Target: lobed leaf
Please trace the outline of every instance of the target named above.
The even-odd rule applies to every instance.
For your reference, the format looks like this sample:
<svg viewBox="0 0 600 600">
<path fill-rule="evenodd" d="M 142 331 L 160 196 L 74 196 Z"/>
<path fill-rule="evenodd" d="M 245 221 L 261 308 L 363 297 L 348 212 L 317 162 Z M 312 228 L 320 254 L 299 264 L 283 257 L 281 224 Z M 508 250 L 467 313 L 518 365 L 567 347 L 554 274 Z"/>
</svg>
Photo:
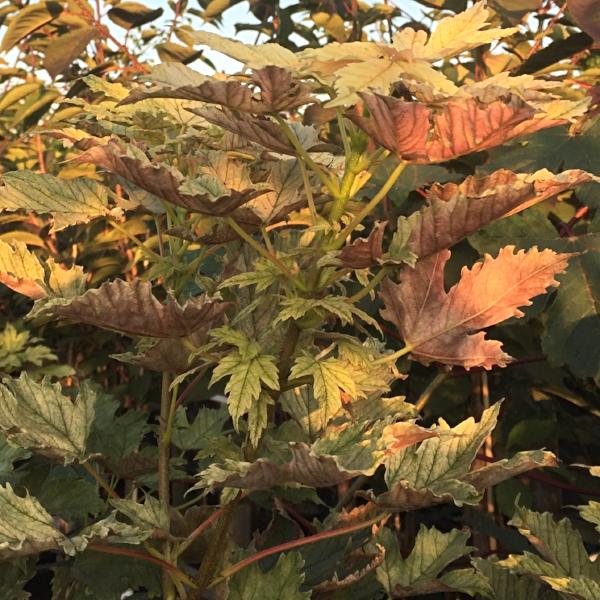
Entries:
<svg viewBox="0 0 600 600">
<path fill-rule="evenodd" d="M 486 340 L 484 332 L 472 333 L 512 317 L 520 317 L 524 314 L 518 307 L 531 305 L 531 298 L 544 292 L 548 287 L 559 285 L 554 276 L 564 270 L 571 255 L 557 254 L 550 250 L 539 251 L 535 247 L 527 252 L 520 251 L 515 254 L 513 245 L 501 249 L 496 259 L 487 254 L 483 261 L 475 264 L 471 269 L 463 268 L 460 279 L 447 293 L 444 289 L 444 267 L 451 254 L 446 250 L 418 262 L 415 269 L 403 271 L 400 285 L 387 280 L 383 283 L 380 294 L 386 308 L 380 313 L 398 328 L 415 358 L 427 364 L 433 361 L 462 366 L 467 369 L 478 366 L 488 369 L 495 365 L 505 366 L 511 358 L 501 350 L 501 342 Z"/>
<path fill-rule="evenodd" d="M 127 334 L 163 338 L 183 337 L 220 320 L 228 305 L 222 302 L 209 300 L 205 295 L 191 299 L 182 306 L 170 297 L 163 304 L 152 294 L 152 283 L 138 279 L 131 282 L 117 279 L 106 283 L 97 289 L 89 290 L 82 295 L 72 298 L 60 298 L 39 303 L 32 311 L 31 316 L 50 316 L 122 332 Z"/>
<path fill-rule="evenodd" d="M 61 458 L 66 463 L 76 461 L 84 461 L 88 458 L 87 442 L 95 412 L 96 395 L 90 385 L 84 381 L 75 400 L 63 395 L 60 384 L 51 384 L 46 380 L 41 383 L 35 383 L 24 371 L 18 379 L 5 378 L 0 388 L 0 428 L 10 441 L 24 448 L 31 449 L 53 458 Z"/>
</svg>

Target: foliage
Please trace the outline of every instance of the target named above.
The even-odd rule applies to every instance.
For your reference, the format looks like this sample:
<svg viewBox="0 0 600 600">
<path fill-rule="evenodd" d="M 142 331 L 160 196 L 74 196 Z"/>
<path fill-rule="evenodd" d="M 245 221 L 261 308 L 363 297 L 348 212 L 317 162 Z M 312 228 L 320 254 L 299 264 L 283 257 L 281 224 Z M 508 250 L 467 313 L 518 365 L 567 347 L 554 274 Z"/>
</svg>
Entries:
<svg viewBox="0 0 600 600">
<path fill-rule="evenodd" d="M 249 1 L 254 22 L 236 23 L 236 32 L 258 34 L 253 45 L 207 30 L 201 20 L 227 26 L 232 1 L 171 2 L 169 11 L 135 2 L 6 2 L 1 8 L 1 108 L 0 277 L 4 321 L 0 337 L 0 594 L 4 598 L 204 598 L 356 598 L 467 597 L 503 600 L 600 597 L 597 561 L 600 512 L 593 464 L 598 448 L 600 258 L 598 205 L 598 23 L 590 0 L 569 3 L 442 0 L 422 2 L 419 19 L 393 4 Z"/>
</svg>

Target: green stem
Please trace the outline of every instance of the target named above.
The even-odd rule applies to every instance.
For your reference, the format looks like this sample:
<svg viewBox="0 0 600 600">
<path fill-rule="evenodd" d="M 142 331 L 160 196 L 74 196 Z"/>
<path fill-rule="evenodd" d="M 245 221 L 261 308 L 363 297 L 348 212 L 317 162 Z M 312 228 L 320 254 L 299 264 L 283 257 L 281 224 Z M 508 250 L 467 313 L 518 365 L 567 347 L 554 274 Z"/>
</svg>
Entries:
<svg viewBox="0 0 600 600">
<path fill-rule="evenodd" d="M 307 198 L 309 210 L 311 214 L 313 225 L 317 223 L 318 214 L 316 208 L 309 179 L 307 170 L 304 162 L 298 157 L 298 163 L 299 163 L 303 179 L 303 182 Z"/>
<path fill-rule="evenodd" d="M 323 184 L 333 196 L 337 196 L 339 192 L 335 183 L 325 174 L 320 166 L 315 163 L 302 146 L 295 134 L 283 118 L 278 115 L 273 115 L 276 120 L 282 129 L 284 133 L 296 151 L 298 158 L 304 161 L 317 175 Z"/>
<path fill-rule="evenodd" d="M 376 365 L 385 364 L 389 362 L 394 361 L 411 352 L 415 348 L 411 345 L 407 343 L 404 347 L 397 351 L 372 362 L 371 365 Z"/>
<path fill-rule="evenodd" d="M 371 281 L 358 292 L 346 300 L 350 303 L 353 304 L 359 301 L 366 296 L 379 285 L 380 282 L 386 277 L 390 270 L 390 267 L 383 267 L 371 280 Z"/>
<path fill-rule="evenodd" d="M 384 184 L 379 191 L 351 221 L 334 240 L 329 250 L 336 250 L 340 248 L 344 245 L 346 239 L 363 220 L 367 216 L 375 209 L 378 204 L 382 201 L 401 175 L 407 165 L 406 161 L 401 161 L 392 172 Z"/>
<path fill-rule="evenodd" d="M 340 132 L 340 134 L 344 148 L 345 155 L 348 159 L 351 153 L 351 149 L 350 144 L 348 138 L 346 127 L 343 118 L 344 118 L 342 113 L 339 109 L 335 111 L 338 125 Z"/>
<path fill-rule="evenodd" d="M 432 395 L 435 390 L 446 380 L 450 373 L 450 371 L 442 371 L 437 374 L 427 386 L 419 398 L 415 405 L 416 410 L 420 413 L 424 409 Z"/>
<path fill-rule="evenodd" d="M 289 278 L 297 287 L 303 291 L 307 291 L 306 287 L 277 257 L 270 253 L 264 248 L 250 235 L 231 217 L 226 217 L 225 221 L 237 234 L 240 237 L 259 254 L 274 264 L 282 274 Z"/>
<path fill-rule="evenodd" d="M 167 371 L 163 371 L 162 376 L 161 396 L 160 405 L 158 472 L 158 490 L 160 503 L 168 515 L 170 511 L 170 476 L 169 472 L 170 452 L 170 445 L 167 438 L 167 430 L 171 409 L 172 399 L 169 390 L 171 379 L 170 375 Z M 174 597 L 175 592 L 172 580 L 167 570 L 163 570 L 162 575 L 162 580 L 163 598 L 168 599 Z M 166 539 L 163 546 L 163 553 L 167 560 L 170 558 L 171 546 Z"/>
<path fill-rule="evenodd" d="M 107 223 L 116 230 L 118 231 L 140 248 L 143 253 L 157 262 L 162 263 L 170 264 L 171 263 L 162 256 L 148 248 L 147 246 L 136 237 L 130 233 L 123 227 L 117 223 L 107 218 Z"/>
</svg>

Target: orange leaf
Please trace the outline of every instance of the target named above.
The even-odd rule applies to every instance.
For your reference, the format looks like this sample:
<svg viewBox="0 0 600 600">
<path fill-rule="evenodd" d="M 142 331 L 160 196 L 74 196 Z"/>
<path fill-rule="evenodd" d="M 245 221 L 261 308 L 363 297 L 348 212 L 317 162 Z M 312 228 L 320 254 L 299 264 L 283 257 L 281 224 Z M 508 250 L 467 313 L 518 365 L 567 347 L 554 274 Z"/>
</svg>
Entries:
<svg viewBox="0 0 600 600">
<path fill-rule="evenodd" d="M 495 259 L 488 255 L 470 269 L 464 267 L 459 281 L 447 293 L 444 288 L 444 267 L 450 257 L 450 251 L 445 250 L 419 261 L 414 269 L 403 269 L 400 285 L 387 280 L 383 283 L 380 294 L 386 306 L 381 312 L 383 317 L 397 326 L 406 342 L 411 347 L 414 358 L 426 364 L 433 362 L 461 366 L 465 368 L 504 366 L 512 359 L 502 350 L 500 341 L 487 340 L 481 329 L 494 325 L 509 318 L 524 316 L 519 307 L 529 306 L 532 298 L 545 292 L 548 287 L 559 285 L 553 276 L 564 271 L 571 254 L 558 254 L 550 250 L 540 251 L 536 248 L 514 254 L 514 246 L 506 246 Z"/>
</svg>

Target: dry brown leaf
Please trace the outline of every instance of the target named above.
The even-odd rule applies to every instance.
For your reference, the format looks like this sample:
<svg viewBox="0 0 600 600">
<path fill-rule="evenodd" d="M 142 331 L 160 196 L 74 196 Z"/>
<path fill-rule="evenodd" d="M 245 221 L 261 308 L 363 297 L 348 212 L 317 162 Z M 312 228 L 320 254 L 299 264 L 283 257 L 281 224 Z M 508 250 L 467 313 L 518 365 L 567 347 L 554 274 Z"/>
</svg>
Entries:
<svg viewBox="0 0 600 600">
<path fill-rule="evenodd" d="M 404 448 L 414 445 L 426 439 L 434 437 L 438 437 L 439 434 L 434 430 L 424 428 L 411 422 L 398 422 L 385 427 L 383 433 L 384 444 L 386 448 L 385 454 L 389 456 Z"/>
<path fill-rule="evenodd" d="M 296 108 L 314 101 L 311 97 L 309 87 L 305 84 L 294 81 L 290 72 L 279 67 L 270 66 L 263 69 L 255 70 L 252 75 L 252 84 L 250 85 L 237 81 L 221 81 L 214 79 L 208 80 L 198 85 L 187 85 L 182 87 L 172 88 L 164 87 L 157 90 L 136 90 L 119 104 L 131 104 L 147 98 L 171 98 L 217 104 L 233 110 L 256 114 L 275 113 Z M 254 93 L 256 85 L 259 89 L 259 93 Z"/>
<path fill-rule="evenodd" d="M 369 268 L 377 264 L 377 260 L 383 255 L 383 239 L 387 221 L 375 223 L 373 228 L 369 234 L 368 238 L 358 238 L 351 244 L 344 247 L 340 252 L 338 257 L 344 267 L 359 269 Z"/>
<path fill-rule="evenodd" d="M 380 145 L 395 153 L 404 160 L 419 163 L 443 162 L 462 155 L 500 145 L 509 140 L 521 135 L 530 134 L 541 129 L 564 124 L 565 119 L 555 119 L 545 116 L 515 96 L 484 103 L 475 98 L 448 101 L 437 108 L 392 97 L 375 94 L 360 94 L 370 114 L 369 118 L 352 112 L 348 117 L 353 121 Z"/>
<path fill-rule="evenodd" d="M 414 269 L 403 269 L 400 285 L 384 280 L 380 294 L 385 306 L 381 313 L 384 318 L 394 324 L 402 334 L 406 344 L 410 345 L 413 357 L 426 364 L 433 362 L 461 366 L 465 368 L 504 366 L 512 359 L 502 351 L 500 341 L 488 340 L 480 330 L 512 317 L 524 316 L 519 307 L 531 305 L 530 299 L 545 292 L 548 287 L 559 285 L 553 276 L 565 270 L 570 254 L 558 254 L 550 250 L 540 251 L 535 247 L 526 252 L 521 250 L 515 254 L 513 245 L 502 248 L 497 258 L 487 255 L 470 269 L 464 267 L 459 281 L 447 293 L 444 288 L 444 268 L 450 256 L 450 251 L 445 250 L 419 261 Z"/>
<path fill-rule="evenodd" d="M 152 163 L 139 149 L 133 154 L 116 141 L 111 141 L 106 144 L 101 144 L 87 139 L 83 141 L 89 148 L 74 160 L 79 163 L 91 163 L 127 180 L 162 199 L 192 211 L 214 216 L 230 215 L 236 208 L 266 192 L 265 190 L 248 188 L 243 190 L 229 189 L 229 193 L 213 199 L 208 193 L 186 193 L 179 188 L 186 180 L 178 170 L 166 165 Z"/>
<path fill-rule="evenodd" d="M 188 336 L 198 329 L 221 318 L 228 305 L 224 303 L 210 300 L 203 296 L 189 300 L 183 307 L 170 297 L 163 304 L 153 295 L 151 282 L 138 280 L 127 282 L 118 279 L 104 284 L 99 288 L 91 290 L 73 299 L 51 301 L 34 310 L 36 315 L 47 315 L 134 335 L 164 338 Z"/>
<path fill-rule="evenodd" d="M 420 258 L 424 258 L 444 249 L 448 248 L 495 220 L 515 214 L 562 192 L 588 182 L 598 180 L 595 176 L 580 170 L 571 170 L 555 175 L 546 170 L 540 171 L 531 175 L 514 173 L 507 170 L 499 170 L 486 177 L 470 176 L 462 183 L 434 184 L 428 194 L 428 205 L 408 218 L 411 232 L 408 245 L 409 249 Z"/>
</svg>

